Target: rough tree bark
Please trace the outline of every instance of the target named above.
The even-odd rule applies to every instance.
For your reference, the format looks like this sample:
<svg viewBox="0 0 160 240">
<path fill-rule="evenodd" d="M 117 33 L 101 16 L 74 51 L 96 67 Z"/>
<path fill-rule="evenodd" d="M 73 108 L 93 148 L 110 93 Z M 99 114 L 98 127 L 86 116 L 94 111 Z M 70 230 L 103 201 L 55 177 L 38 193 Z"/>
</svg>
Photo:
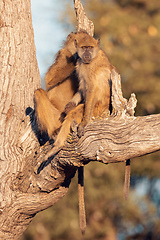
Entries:
<svg viewBox="0 0 160 240">
<path fill-rule="evenodd" d="M 25 115 L 26 109 L 29 107 L 33 108 L 33 98 L 34 92 L 40 85 L 40 77 L 36 57 L 36 53 L 34 41 L 34 36 L 32 26 L 30 0 L 20 0 L 10 1 L 4 0 L 0 2 L 0 49 L 1 56 L 0 73 L 0 93 L 1 97 L 0 110 L 0 131 L 1 135 L 0 140 L 0 239 L 18 239 L 26 228 L 35 213 L 44 209 L 52 205 L 62 197 L 66 193 L 66 189 L 62 187 L 50 194 L 42 193 L 33 194 L 25 193 L 26 186 L 22 189 L 19 190 L 15 188 L 14 182 L 23 178 L 24 173 L 30 176 L 28 164 L 32 164 L 28 160 L 28 156 L 32 156 L 32 163 L 35 161 L 34 156 L 36 149 L 39 149 L 39 144 L 30 124 L 30 117 Z"/>
<path fill-rule="evenodd" d="M 1 128 L 0 159 L 1 164 L 0 169 L 0 239 L 9 239 L 16 240 L 25 230 L 35 214 L 51 206 L 63 197 L 66 193 L 70 182 L 78 167 L 88 163 L 90 161 L 99 161 L 106 164 L 110 163 L 127 161 L 127 159 L 132 158 L 156 151 L 160 149 L 160 114 L 156 115 L 144 117 L 134 117 L 134 109 L 136 105 L 136 99 L 134 93 L 129 100 L 124 99 L 121 90 L 120 76 L 113 71 L 111 78 L 112 94 L 112 115 L 105 119 L 99 119 L 90 123 L 86 126 L 84 136 L 80 139 L 77 137 L 75 124 L 73 125 L 71 134 L 68 138 L 64 147 L 55 157 L 44 163 L 43 158 L 45 154 L 53 145 L 48 143 L 41 147 L 35 134 L 36 128 L 33 111 L 26 117 L 27 110 L 33 107 L 33 98 L 34 92 L 40 85 L 40 78 L 36 58 L 31 17 L 31 9 L 29 0 L 17 0 L 11 1 L 3 0 L 0 4 L 0 9 L 1 13 L 0 22 L 1 63 L 0 68 L 1 78 L 0 92 L 1 96 L 0 113 Z M 86 16 L 80 0 L 74 1 L 78 24 L 78 30 L 83 29 L 87 30 L 93 36 L 93 23 Z"/>
</svg>

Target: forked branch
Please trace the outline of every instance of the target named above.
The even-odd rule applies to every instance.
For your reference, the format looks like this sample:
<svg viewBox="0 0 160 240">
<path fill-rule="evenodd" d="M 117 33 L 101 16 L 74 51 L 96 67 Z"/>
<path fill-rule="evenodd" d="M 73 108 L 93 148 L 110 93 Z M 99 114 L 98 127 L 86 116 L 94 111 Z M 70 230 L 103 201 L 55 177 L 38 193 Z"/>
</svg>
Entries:
<svg viewBox="0 0 160 240">
<path fill-rule="evenodd" d="M 49 143 L 46 145 L 36 150 L 36 154 L 27 159 L 25 168 L 25 172 L 23 176 L 17 176 L 17 180 L 13 184 L 15 188 L 25 192 L 35 193 L 38 192 L 50 192 L 57 188 L 61 185 L 68 186 L 70 180 L 74 175 L 77 168 L 86 164 L 90 161 L 99 161 L 105 164 L 119 162 L 124 162 L 128 159 L 140 156 L 160 150 L 160 114 L 142 117 L 134 117 L 134 109 L 136 106 L 137 101 L 134 94 L 132 94 L 128 102 L 123 96 L 121 88 L 121 80 L 119 75 L 114 70 L 111 75 L 112 99 L 112 114 L 105 119 L 98 119 L 88 124 L 85 128 L 84 136 L 79 139 L 76 132 L 76 127 L 73 127 L 71 135 L 68 138 L 63 148 L 54 158 L 50 159 L 46 162 L 42 162 L 47 151 L 52 147 Z M 78 30 L 83 29 L 93 34 L 93 23 L 87 18 L 81 3 L 80 0 L 74 0 L 78 24 Z M 30 168 L 34 166 L 34 171 Z"/>
<path fill-rule="evenodd" d="M 35 168 L 39 170 L 38 178 L 45 176 L 47 172 L 48 179 L 39 183 L 40 188 L 44 190 L 50 191 L 63 182 L 65 178 L 69 179 L 72 174 L 67 174 L 67 167 L 69 171 L 74 172 L 76 168 L 91 161 L 99 161 L 105 163 L 125 162 L 128 159 L 144 155 L 156 151 L 160 150 L 160 115 L 155 115 L 144 117 L 134 117 L 134 112 L 137 102 L 135 94 L 131 94 L 129 101 L 122 96 L 121 83 L 120 75 L 113 70 L 111 77 L 111 86 L 112 114 L 105 119 L 98 119 L 88 124 L 85 128 L 84 136 L 80 139 L 77 137 L 76 128 L 73 127 L 74 130 L 67 140 L 66 144 L 63 148 L 49 164 L 48 163 L 42 164 L 43 154 L 41 154 L 41 158 L 37 161 L 41 163 Z M 93 23 L 87 18 L 80 0 L 74 0 L 74 4 L 77 17 L 78 31 L 83 28 L 93 36 Z M 45 146 L 43 149 L 44 154 L 48 150 L 49 146 Z M 37 180 L 36 178 L 36 184 L 38 187 Z M 52 184 L 50 179 L 52 179 Z M 43 166 L 46 164 L 46 167 Z"/>
</svg>

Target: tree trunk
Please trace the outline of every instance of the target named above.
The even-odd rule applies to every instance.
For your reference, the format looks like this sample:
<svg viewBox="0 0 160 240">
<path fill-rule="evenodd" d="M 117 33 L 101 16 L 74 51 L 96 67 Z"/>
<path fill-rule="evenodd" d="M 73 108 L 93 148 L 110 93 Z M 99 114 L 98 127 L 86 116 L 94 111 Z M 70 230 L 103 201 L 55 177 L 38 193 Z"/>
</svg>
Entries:
<svg viewBox="0 0 160 240">
<path fill-rule="evenodd" d="M 26 115 L 27 109 L 34 107 L 33 99 L 34 91 L 39 87 L 41 82 L 36 57 L 36 51 L 34 41 L 34 37 L 32 25 L 30 0 L 17 0 L 11 1 L 3 0 L 0 4 L 0 10 L 1 14 L 0 23 L 0 36 L 1 56 L 0 73 L 1 77 L 0 92 L 1 97 L 0 112 L 0 130 L 1 134 L 0 141 L 0 217 L 0 239 L 18 239 L 26 228 L 35 213 L 52 205 L 57 201 L 65 194 L 66 190 L 65 188 L 61 188 L 49 195 L 45 193 L 39 194 L 32 194 L 24 193 L 15 189 L 13 185 L 14 180 L 18 174 L 22 177 L 26 171 L 24 167 L 28 164 L 28 156 L 33 155 L 34 151 L 39 148 L 39 144 L 35 135 L 31 128 L 30 121 L 30 117 Z M 48 196 L 48 201 L 46 201 L 46 196 Z M 32 161 L 34 162 L 34 157 Z"/>
<path fill-rule="evenodd" d="M 53 159 L 43 162 L 43 158 L 46 153 L 52 146 L 49 142 L 41 147 L 36 136 L 36 125 L 34 119 L 34 112 L 29 110 L 34 108 L 33 98 L 34 92 L 40 85 L 40 78 L 37 64 L 31 16 L 31 8 L 29 0 L 16 0 L 12 1 L 2 0 L 0 4 L 1 15 L 0 24 L 1 63 L 0 68 L 2 83 L 0 86 L 1 102 L 0 109 L 1 128 L 0 159 L 1 163 L 0 174 L 0 239 L 10 239 L 15 240 L 19 238 L 30 222 L 35 214 L 51 206 L 63 197 L 66 193 L 70 182 L 78 167 L 88 163 L 90 161 L 99 161 L 105 163 L 121 162 L 134 157 L 143 155 L 160 149 L 160 131 L 159 125 L 160 115 L 144 117 L 134 117 L 134 109 L 136 105 L 136 99 L 133 93 L 128 101 L 123 98 L 121 90 L 121 83 L 119 75 L 113 71 L 111 78 L 112 100 L 112 115 L 106 119 L 93 121 L 86 126 L 84 136 L 80 139 L 77 137 L 76 126 L 72 125 L 72 135 L 68 138 L 64 147 Z M 78 24 L 78 30 L 83 29 L 87 30 L 89 34 L 93 35 L 93 23 L 86 16 L 80 0 L 74 0 Z"/>
</svg>

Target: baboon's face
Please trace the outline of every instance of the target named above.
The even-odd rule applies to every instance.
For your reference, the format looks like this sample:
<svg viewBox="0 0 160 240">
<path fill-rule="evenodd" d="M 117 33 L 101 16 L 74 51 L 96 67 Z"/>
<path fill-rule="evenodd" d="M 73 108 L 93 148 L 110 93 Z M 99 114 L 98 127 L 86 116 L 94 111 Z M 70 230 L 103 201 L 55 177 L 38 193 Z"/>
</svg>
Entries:
<svg viewBox="0 0 160 240">
<path fill-rule="evenodd" d="M 77 47 L 77 51 L 79 56 L 82 60 L 84 64 L 89 64 L 96 56 L 99 50 L 99 42 L 92 37 L 88 35 L 89 36 L 86 36 L 80 40 L 79 41 L 75 40 L 75 46 Z"/>
</svg>

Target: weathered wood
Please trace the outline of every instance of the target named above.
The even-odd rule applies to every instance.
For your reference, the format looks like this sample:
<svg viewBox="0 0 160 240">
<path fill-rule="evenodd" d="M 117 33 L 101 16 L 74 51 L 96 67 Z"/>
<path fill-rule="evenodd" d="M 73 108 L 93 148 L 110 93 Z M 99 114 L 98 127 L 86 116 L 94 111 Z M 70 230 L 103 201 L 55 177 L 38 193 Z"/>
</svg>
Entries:
<svg viewBox="0 0 160 240">
<path fill-rule="evenodd" d="M 121 86 L 121 78 L 119 74 L 114 70 L 113 69 L 111 76 L 111 96 L 112 110 L 112 114 L 121 116 L 121 115 L 125 116 L 126 115 L 130 116 L 134 116 L 135 111 L 134 110 L 137 104 L 137 100 L 135 95 L 136 94 L 132 93 L 130 98 L 128 102 L 127 99 L 123 98 L 123 96 Z"/>
<path fill-rule="evenodd" d="M 81 2 L 80 0 L 74 0 L 74 4 L 77 20 L 77 32 L 82 31 L 80 30 L 84 30 L 88 32 L 92 37 L 94 33 L 94 25 L 92 21 L 87 18 L 89 17 L 87 17 Z"/>
<path fill-rule="evenodd" d="M 67 192 L 67 188 L 63 187 L 59 187 L 61 188 L 57 189 L 53 192 L 46 194 L 45 192 L 40 194 L 39 193 L 35 194 L 28 194 L 30 193 L 22 194 L 17 192 L 17 193 L 13 199 L 12 197 L 13 203 L 9 206 L 8 206 L 4 209 L 2 214 L 0 218 L 1 224 L 1 230 L 0 239 L 11 239 L 11 240 L 15 239 L 19 239 L 19 237 L 23 232 L 26 228 L 26 225 L 28 225 L 36 213 L 41 211 L 43 205 L 43 209 L 45 209 L 51 206 L 61 199 L 66 193 Z"/>
<path fill-rule="evenodd" d="M 0 68 L 2 83 L 0 86 L 1 100 L 0 111 L 1 127 L 0 162 L 1 160 L 0 185 L 0 239 L 8 239 L 16 240 L 24 231 L 35 214 L 40 211 L 52 205 L 66 194 L 69 184 L 78 167 L 85 165 L 90 161 L 99 161 L 106 164 L 125 161 L 130 158 L 132 158 L 156 151 L 160 149 L 160 114 L 143 117 L 134 117 L 134 110 L 137 101 L 133 93 L 128 101 L 122 96 L 120 76 L 113 72 L 111 77 L 112 95 L 112 115 L 105 119 L 98 119 L 88 124 L 85 128 L 85 135 L 80 139 L 77 137 L 76 130 L 69 136 L 64 147 L 55 157 L 43 162 L 44 154 L 53 146 L 48 143 L 44 146 L 40 146 L 34 133 L 36 127 L 33 118 L 33 111 L 29 116 L 25 116 L 26 109 L 33 106 L 33 95 L 36 88 L 40 87 L 40 78 L 36 58 L 30 9 L 30 0 L 25 0 L 21 1 L 15 0 L 14 3 L 7 1 L 2 1 L 1 7 L 2 13 L 0 21 L 1 29 L 0 39 L 1 41 L 1 63 Z M 90 35 L 93 35 L 94 28 L 93 24 L 86 16 L 80 0 L 74 1 L 78 25 L 78 32 L 82 29 L 86 30 Z M 26 26 L 26 32 L 22 26 Z"/>
<path fill-rule="evenodd" d="M 19 172 L 23 172 L 25 163 L 25 158 L 32 153 L 37 146 L 38 142 L 34 134 L 31 130 L 31 125 L 26 122 L 26 116 L 25 112 L 28 106 L 34 108 L 33 99 L 34 90 L 40 86 L 40 78 L 38 66 L 36 58 L 36 52 L 32 24 L 30 2 L 29 0 L 21 1 L 17 0 L 13 1 L 4 1 L 6 0 L 0 2 L 0 10 L 1 14 L 0 19 L 1 23 L 0 34 L 1 55 L 0 56 L 0 97 L 1 101 L 0 106 L 0 182 L 0 239 L 18 239 L 26 227 L 27 219 L 21 222 L 23 218 L 20 213 L 22 213 L 15 210 L 20 206 L 15 206 L 16 200 L 22 206 L 28 198 L 19 198 L 19 193 L 12 189 L 13 180 Z M 15 218 L 11 214 L 11 210 L 16 212 Z M 14 226 L 11 230 L 10 223 Z M 20 136 L 26 136 L 20 140 Z"/>
<path fill-rule="evenodd" d="M 127 118 L 119 117 L 109 117 L 108 119 L 97 122 L 92 122 L 86 127 L 86 131 L 84 135 L 75 146 L 77 153 L 81 155 L 84 159 L 91 160 L 95 160 L 100 161 L 104 163 L 112 163 L 125 161 L 128 159 L 141 156 L 153 152 L 160 150 L 160 114 L 156 115 L 141 117 L 125 117 Z"/>
<path fill-rule="evenodd" d="M 30 123 L 30 117 L 26 115 L 28 109 L 34 108 L 33 96 L 35 90 L 39 87 L 41 81 L 36 56 L 36 50 L 34 42 L 34 37 L 32 25 L 31 10 L 30 0 L 23 0 L 7 1 L 5 0 L 0 2 L 0 42 L 1 48 L 0 63 L 0 77 L 1 81 L 0 88 L 0 96 L 1 100 L 0 107 L 0 190 L 0 239 L 14 240 L 19 238 L 22 233 L 26 229 L 34 214 L 52 205 L 66 194 L 67 187 L 61 187 L 50 194 L 42 191 L 38 187 L 31 191 L 31 187 L 34 176 L 32 173 L 36 164 L 35 157 L 40 150 L 40 146 L 36 136 L 34 133 Z"/>
<path fill-rule="evenodd" d="M 65 148 L 56 156 L 54 160 L 58 159 L 62 166 L 66 161 L 76 166 L 82 165 L 88 163 L 88 161 L 99 161 L 103 163 L 107 164 L 111 163 L 124 162 L 128 159 L 137 157 L 160 150 L 160 114 L 156 115 L 147 116 L 139 117 L 135 117 L 111 116 L 106 119 L 90 122 L 85 128 L 85 132 L 83 137 L 77 142 L 70 143 L 66 143 Z"/>
</svg>

